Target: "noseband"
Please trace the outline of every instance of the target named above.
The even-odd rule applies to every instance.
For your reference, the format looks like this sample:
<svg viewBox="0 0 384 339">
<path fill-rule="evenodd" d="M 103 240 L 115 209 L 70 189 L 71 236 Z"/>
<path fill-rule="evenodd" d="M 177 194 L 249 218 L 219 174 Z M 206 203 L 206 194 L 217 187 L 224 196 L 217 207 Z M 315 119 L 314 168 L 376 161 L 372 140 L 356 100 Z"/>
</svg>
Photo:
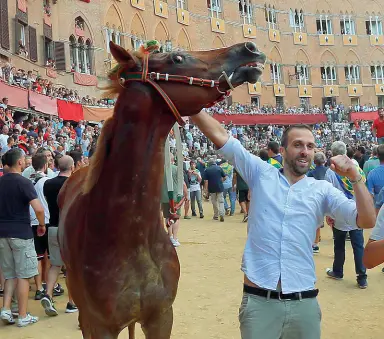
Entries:
<svg viewBox="0 0 384 339">
<path fill-rule="evenodd" d="M 185 123 L 175 105 L 169 97 L 157 82 L 160 81 L 174 82 L 203 87 L 216 88 L 222 96 L 217 100 L 207 105 L 206 107 L 210 107 L 222 100 L 229 95 L 230 91 L 221 92 L 219 88 L 220 82 L 220 78 L 223 76 L 232 91 L 234 88 L 231 83 L 230 77 L 228 77 L 224 70 L 218 80 L 213 80 L 177 75 L 173 75 L 153 72 L 149 72 L 148 66 L 149 58 L 149 53 L 144 53 L 143 59 L 142 72 L 129 72 L 123 77 L 121 76 L 125 69 L 123 66 L 118 73 L 118 78 L 121 86 L 125 88 L 125 82 L 132 81 L 139 81 L 143 83 L 148 83 L 152 85 L 162 97 L 170 109 L 179 125 L 184 127 Z"/>
</svg>

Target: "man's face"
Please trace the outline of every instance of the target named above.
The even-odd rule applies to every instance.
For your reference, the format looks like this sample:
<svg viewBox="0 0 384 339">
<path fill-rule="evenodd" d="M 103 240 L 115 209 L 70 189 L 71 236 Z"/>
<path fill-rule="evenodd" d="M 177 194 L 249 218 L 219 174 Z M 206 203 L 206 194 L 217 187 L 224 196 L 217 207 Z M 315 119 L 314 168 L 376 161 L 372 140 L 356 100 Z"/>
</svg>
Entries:
<svg viewBox="0 0 384 339">
<path fill-rule="evenodd" d="M 20 163 L 21 169 L 23 172 L 26 167 L 27 167 L 26 162 L 25 156 L 22 156 L 19 161 Z"/>
<path fill-rule="evenodd" d="M 300 129 L 296 128 L 291 130 L 288 135 L 288 143 L 286 148 L 282 147 L 281 149 L 282 155 L 284 159 L 284 167 L 288 167 L 291 172 L 296 176 L 301 176 L 307 173 L 313 161 L 314 156 L 315 142 L 312 132 L 306 129 Z"/>
<path fill-rule="evenodd" d="M 9 100 L 7 99 L 9 98 L 4 98 L 3 103 L 7 105 L 8 105 Z"/>
<path fill-rule="evenodd" d="M 9 130 L 8 126 L 4 125 L 3 128 L 3 134 L 8 134 Z"/>
<path fill-rule="evenodd" d="M 384 118 L 384 109 L 379 109 L 378 113 L 380 118 Z"/>
<path fill-rule="evenodd" d="M 53 158 L 51 152 L 47 150 L 48 151 L 44 151 L 44 153 L 46 156 L 48 160 L 48 162 L 49 164 L 53 162 Z"/>
<path fill-rule="evenodd" d="M 31 166 L 32 164 L 32 159 L 30 157 L 26 158 L 24 157 L 25 168 Z"/>
</svg>

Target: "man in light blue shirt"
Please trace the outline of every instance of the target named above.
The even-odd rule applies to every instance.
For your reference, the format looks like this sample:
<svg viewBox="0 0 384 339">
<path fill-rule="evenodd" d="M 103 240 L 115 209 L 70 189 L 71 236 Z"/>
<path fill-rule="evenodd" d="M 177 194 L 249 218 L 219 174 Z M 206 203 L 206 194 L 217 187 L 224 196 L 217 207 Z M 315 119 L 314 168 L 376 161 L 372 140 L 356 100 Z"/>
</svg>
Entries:
<svg viewBox="0 0 384 339">
<path fill-rule="evenodd" d="M 334 237 L 334 259 L 332 269 L 328 268 L 326 274 L 327 272 L 328 277 L 338 280 L 344 279 L 343 268 L 345 261 L 345 246 L 347 234 L 349 232 L 351 243 L 353 249 L 355 265 L 355 270 L 357 277 L 357 283 L 359 288 L 364 289 L 368 287 L 366 269 L 363 264 L 364 241 L 363 230 L 353 225 L 349 225 L 343 220 L 336 219 L 332 228 Z M 325 174 L 325 179 L 344 194 L 349 199 L 355 200 L 354 192 L 352 186 L 347 178 L 342 178 L 331 169 L 328 169 Z M 345 155 L 347 152 L 347 148 L 345 143 L 341 141 L 335 141 L 331 147 L 332 155 Z M 362 175 L 361 170 L 358 169 Z"/>
<path fill-rule="evenodd" d="M 224 158 L 220 166 L 223 170 L 226 176 L 224 182 L 223 180 L 224 193 L 223 191 L 224 201 L 224 207 L 227 215 L 233 216 L 235 211 L 236 197 L 236 192 L 232 190 L 233 172 L 233 166 L 231 166 Z M 230 201 L 230 205 L 228 205 L 227 200 L 227 194 L 228 196 Z"/>
<path fill-rule="evenodd" d="M 315 289 L 316 279 L 312 248 L 317 229 L 323 221 L 325 215 L 362 228 L 372 228 L 375 223 L 375 213 L 372 200 L 360 174 L 351 160 L 345 156 L 333 157 L 331 166 L 338 174 L 348 177 L 353 184 L 356 202 L 345 197 L 343 193 L 324 181 L 317 181 L 306 176 L 314 157 L 315 141 L 310 127 L 303 125 L 292 126 L 284 131 L 281 142 L 281 152 L 284 162 L 284 169 L 279 170 L 251 154 L 235 138 L 230 138 L 219 122 L 204 112 L 193 116 L 193 121 L 204 134 L 219 148 L 219 152 L 230 162 L 248 185 L 252 196 L 249 209 L 248 234 L 241 267 L 244 274 L 244 292 L 239 315 L 241 333 L 242 339 L 262 338 L 267 339 L 320 339 L 321 312 L 316 297 L 319 291 Z"/>
</svg>

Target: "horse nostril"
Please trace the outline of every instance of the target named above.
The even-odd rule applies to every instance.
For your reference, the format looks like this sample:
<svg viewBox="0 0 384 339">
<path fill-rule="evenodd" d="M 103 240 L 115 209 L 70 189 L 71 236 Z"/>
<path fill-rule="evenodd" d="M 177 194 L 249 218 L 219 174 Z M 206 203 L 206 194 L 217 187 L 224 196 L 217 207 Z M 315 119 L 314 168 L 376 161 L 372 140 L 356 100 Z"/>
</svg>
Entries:
<svg viewBox="0 0 384 339">
<path fill-rule="evenodd" d="M 259 52 L 255 43 L 251 42 L 246 42 L 245 45 L 246 49 L 251 52 L 253 53 L 257 53 Z"/>
</svg>

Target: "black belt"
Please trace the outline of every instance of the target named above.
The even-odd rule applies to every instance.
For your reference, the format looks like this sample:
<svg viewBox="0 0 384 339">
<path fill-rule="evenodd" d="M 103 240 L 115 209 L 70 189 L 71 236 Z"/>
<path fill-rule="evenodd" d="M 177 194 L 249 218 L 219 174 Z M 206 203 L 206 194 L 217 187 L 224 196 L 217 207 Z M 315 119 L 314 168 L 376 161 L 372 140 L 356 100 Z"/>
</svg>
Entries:
<svg viewBox="0 0 384 339">
<path fill-rule="evenodd" d="M 251 294 L 263 297 L 272 299 L 285 300 L 298 300 L 317 297 L 319 291 L 318 289 L 292 293 L 287 294 L 283 294 L 282 292 L 271 291 L 255 287 L 247 286 L 249 285 L 244 285 L 244 287 L 243 291 L 249 294 Z"/>
</svg>

